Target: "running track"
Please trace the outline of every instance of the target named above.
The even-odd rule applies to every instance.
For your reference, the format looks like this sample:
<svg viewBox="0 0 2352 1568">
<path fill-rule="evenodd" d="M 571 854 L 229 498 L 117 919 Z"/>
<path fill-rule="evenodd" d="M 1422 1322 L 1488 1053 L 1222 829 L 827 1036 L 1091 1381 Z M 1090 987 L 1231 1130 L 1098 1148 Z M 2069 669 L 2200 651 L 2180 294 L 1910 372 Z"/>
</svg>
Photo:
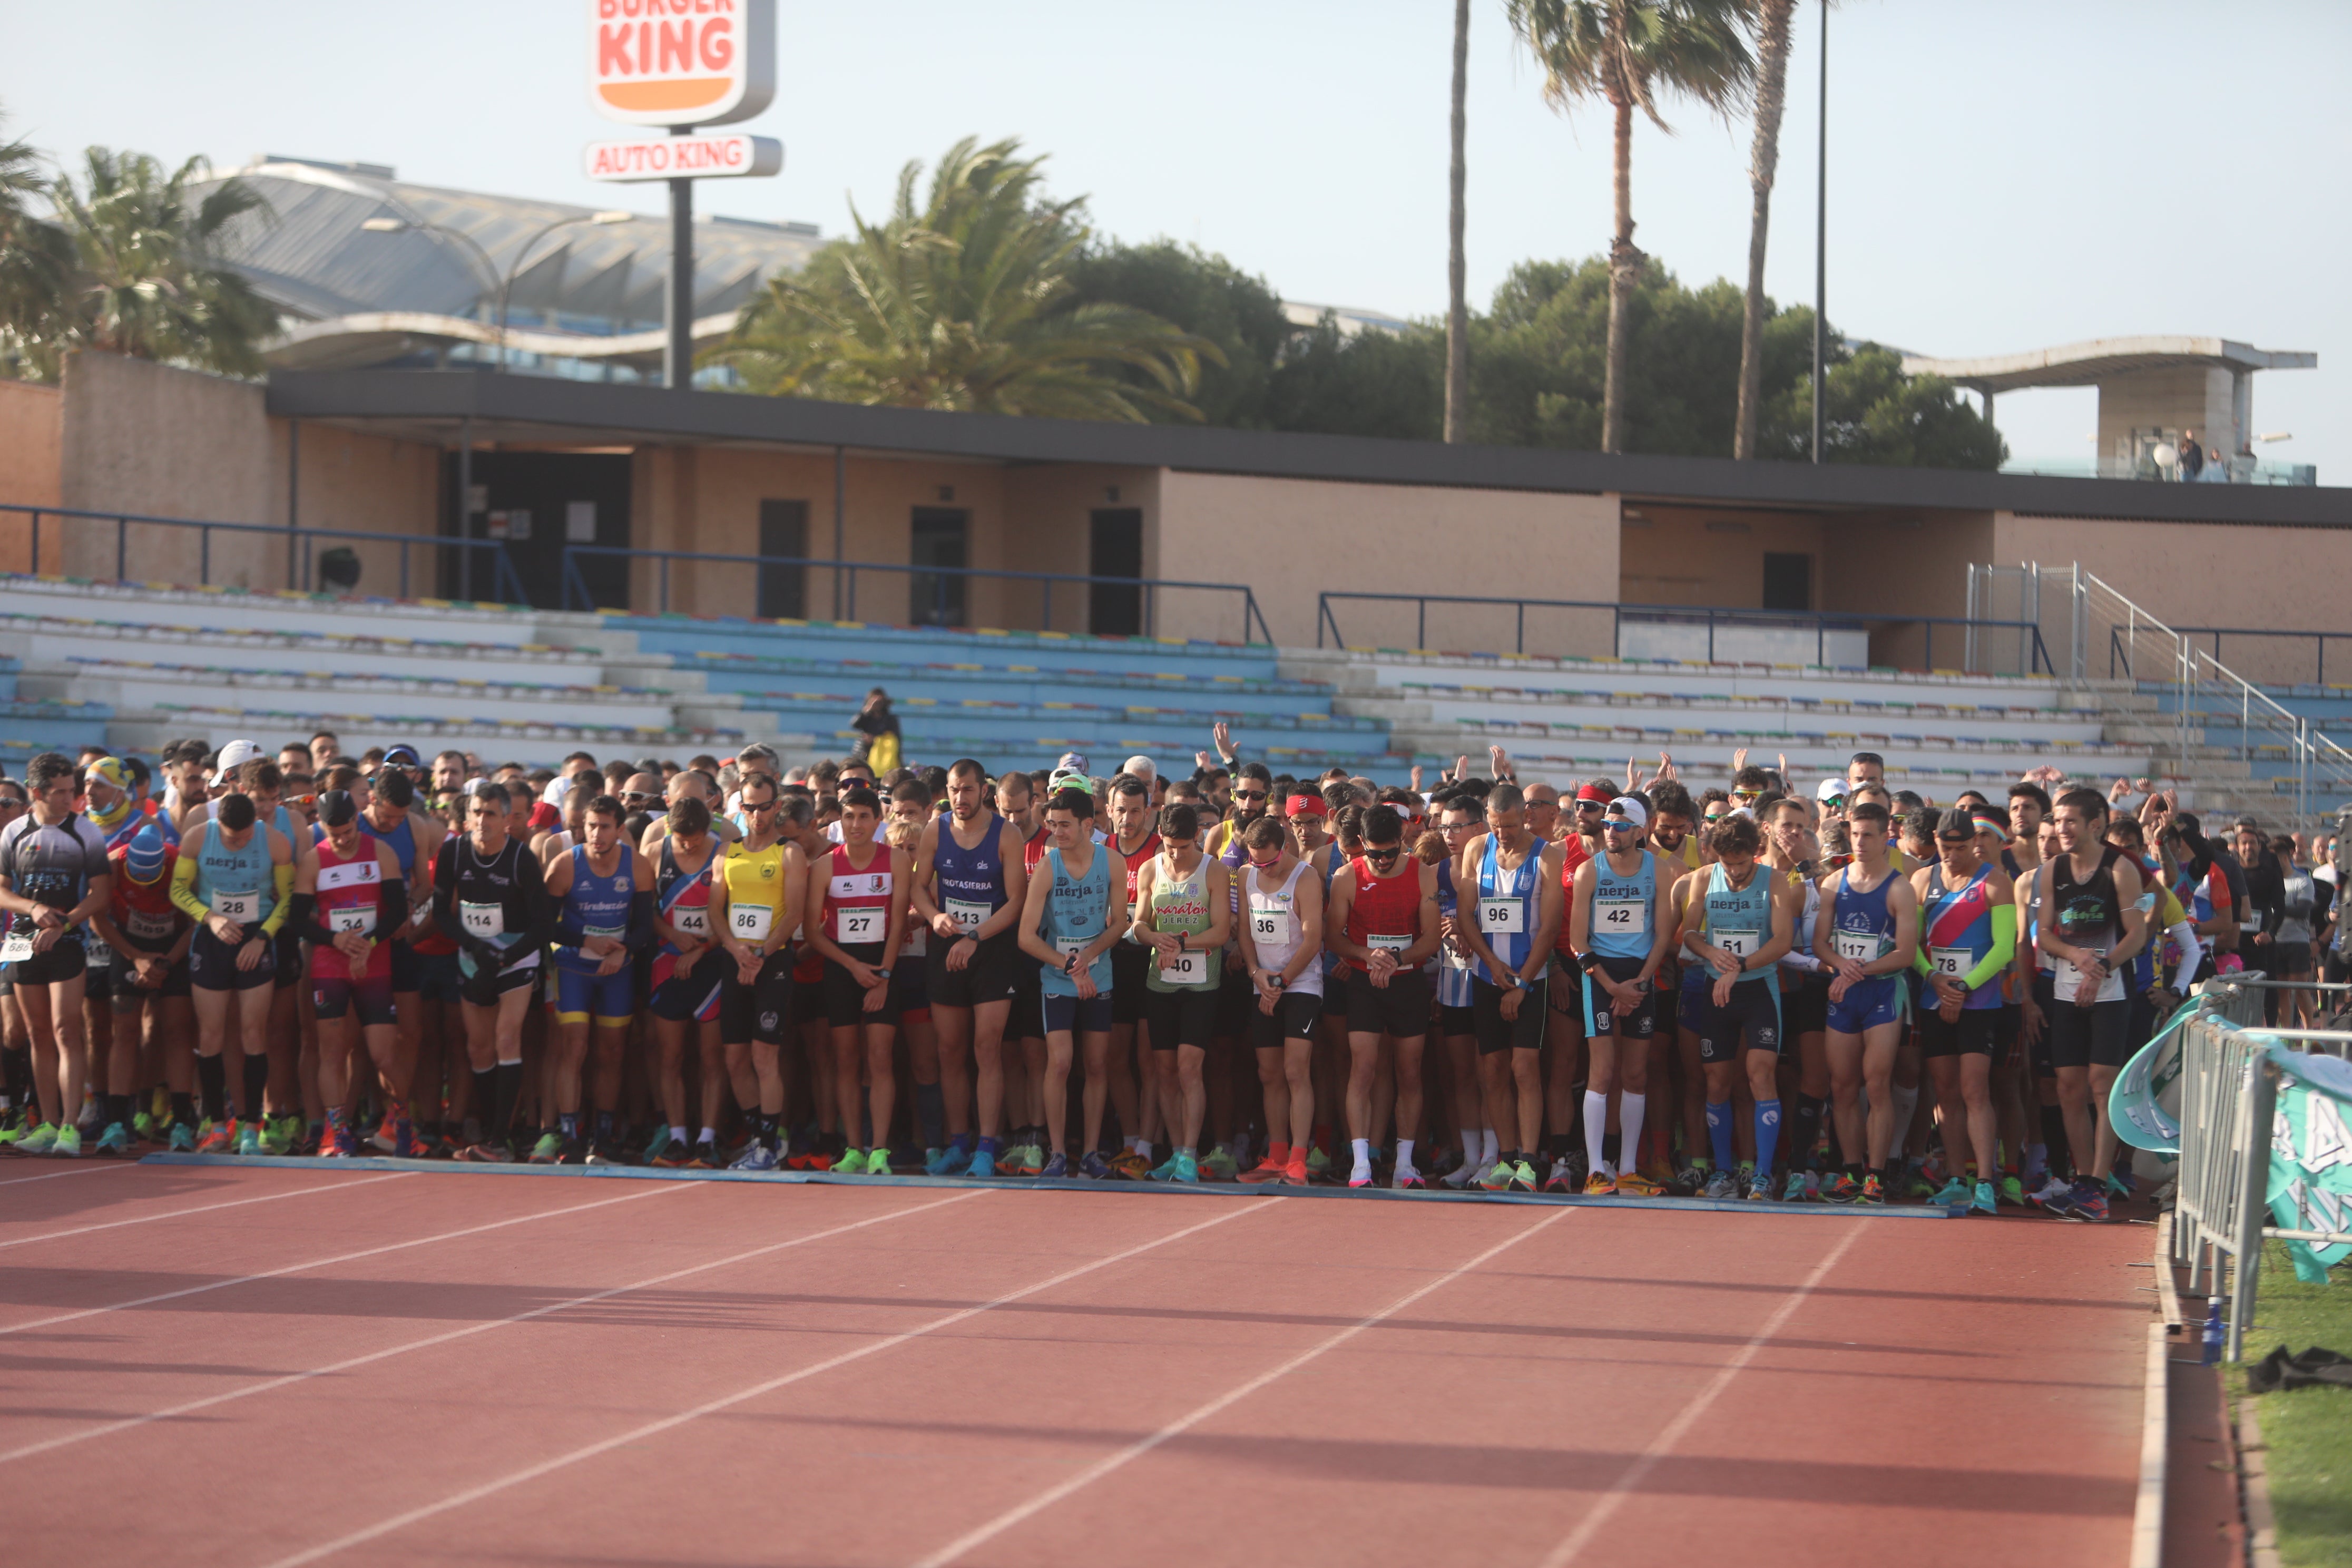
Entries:
<svg viewBox="0 0 2352 1568">
<path fill-rule="evenodd" d="M 2146 1229 L 2020 1218 L 1940 1223 L 1563 1205 L 1207 1199 L 1171 1194 L 561 1179 L 20 1161 L 0 1163 L 0 1482 L 12 1563 L 360 1563 L 970 1565 L 1463 1563 L 1490 1568 L 1666 1563 L 1986 1564 L 2024 1549 L 2044 1563 L 2120 1564 L 2128 1549 L 2148 1308 Z"/>
</svg>

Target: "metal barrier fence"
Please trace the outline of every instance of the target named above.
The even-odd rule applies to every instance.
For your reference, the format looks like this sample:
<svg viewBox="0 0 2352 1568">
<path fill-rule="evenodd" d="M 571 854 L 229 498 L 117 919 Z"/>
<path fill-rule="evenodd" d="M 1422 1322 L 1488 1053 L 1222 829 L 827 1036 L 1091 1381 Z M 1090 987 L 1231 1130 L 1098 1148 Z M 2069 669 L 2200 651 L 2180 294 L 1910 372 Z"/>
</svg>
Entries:
<svg viewBox="0 0 2352 1568">
<path fill-rule="evenodd" d="M 2352 1234 L 2284 1229 L 2267 1223 L 2272 1138 L 2277 1109 L 2278 1070 L 2266 1060 L 2271 1047 L 2341 1057 L 2352 1056 L 2352 1032 L 2263 1028 L 2263 993 L 2290 985 L 2249 973 L 2210 982 L 2197 998 L 2199 1012 L 2181 1027 L 2180 1144 L 2172 1237 L 2172 1262 L 2187 1266 L 2193 1295 L 2229 1295 L 2226 1356 L 2240 1360 L 2245 1332 L 2254 1321 L 2262 1246 L 2266 1238 L 2352 1244 Z M 2352 994 L 2352 985 L 2297 982 L 2291 988 Z"/>
</svg>

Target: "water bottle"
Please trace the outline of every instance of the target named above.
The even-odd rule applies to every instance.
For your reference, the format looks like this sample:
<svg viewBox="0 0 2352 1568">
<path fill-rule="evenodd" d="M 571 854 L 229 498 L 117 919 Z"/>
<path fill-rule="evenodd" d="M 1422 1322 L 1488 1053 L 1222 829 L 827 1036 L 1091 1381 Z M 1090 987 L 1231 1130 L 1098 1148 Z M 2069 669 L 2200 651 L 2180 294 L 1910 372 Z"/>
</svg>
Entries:
<svg viewBox="0 0 2352 1568">
<path fill-rule="evenodd" d="M 2222 1299 L 2218 1295 L 2209 1298 L 2207 1320 L 2203 1330 L 2201 1365 L 2215 1366 L 2221 1362 L 2224 1342 L 2223 1310 Z"/>
</svg>

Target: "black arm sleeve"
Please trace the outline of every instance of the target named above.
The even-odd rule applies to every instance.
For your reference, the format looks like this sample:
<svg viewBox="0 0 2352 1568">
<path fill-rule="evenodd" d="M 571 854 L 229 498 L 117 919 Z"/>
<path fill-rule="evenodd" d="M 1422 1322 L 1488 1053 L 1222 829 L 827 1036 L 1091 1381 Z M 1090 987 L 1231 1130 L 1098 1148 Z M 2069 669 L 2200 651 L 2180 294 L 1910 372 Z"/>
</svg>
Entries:
<svg viewBox="0 0 2352 1568">
<path fill-rule="evenodd" d="M 396 876 L 379 882 L 376 931 L 386 933 L 395 931 L 407 921 L 410 910 L 409 891 L 405 879 Z"/>
<path fill-rule="evenodd" d="M 315 893 L 295 892 L 290 899 L 289 919 L 285 929 L 301 941 L 321 946 L 332 945 L 335 934 L 317 922 Z"/>
</svg>

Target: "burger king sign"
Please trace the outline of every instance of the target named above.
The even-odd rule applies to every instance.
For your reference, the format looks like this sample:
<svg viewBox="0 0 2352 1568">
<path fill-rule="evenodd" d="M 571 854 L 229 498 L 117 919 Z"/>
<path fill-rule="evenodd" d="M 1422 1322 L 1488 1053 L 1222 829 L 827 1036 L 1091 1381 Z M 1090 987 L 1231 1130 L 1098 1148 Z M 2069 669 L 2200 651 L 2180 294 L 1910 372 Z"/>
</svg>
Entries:
<svg viewBox="0 0 2352 1568">
<path fill-rule="evenodd" d="M 774 0 L 587 0 L 591 96 L 597 111 L 610 119 L 632 124 L 675 126 L 721 124 L 748 119 L 766 109 L 774 95 Z"/>
</svg>

